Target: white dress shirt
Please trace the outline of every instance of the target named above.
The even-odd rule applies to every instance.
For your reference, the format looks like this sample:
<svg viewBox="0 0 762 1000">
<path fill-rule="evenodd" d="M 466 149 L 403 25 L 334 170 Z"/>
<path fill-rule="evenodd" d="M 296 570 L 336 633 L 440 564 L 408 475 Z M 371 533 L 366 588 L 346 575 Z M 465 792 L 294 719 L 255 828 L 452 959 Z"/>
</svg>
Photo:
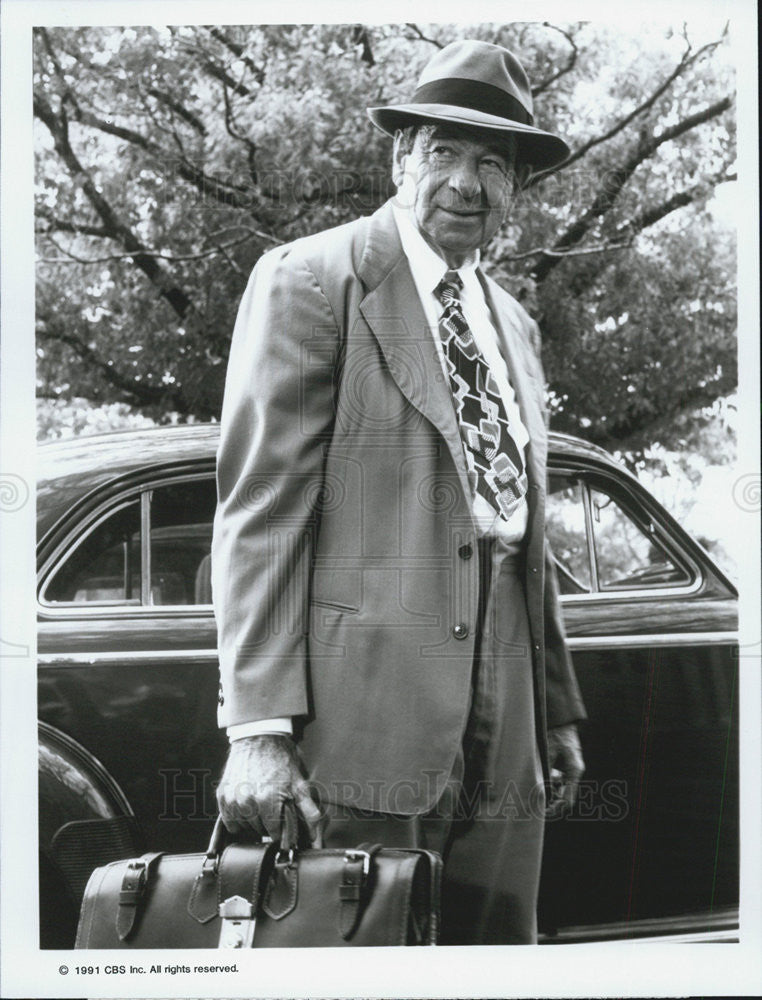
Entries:
<svg viewBox="0 0 762 1000">
<path fill-rule="evenodd" d="M 498 336 L 476 271 L 479 261 L 478 249 L 474 257 L 457 270 L 463 284 L 460 297 L 463 313 L 476 342 L 498 385 L 516 446 L 523 454 L 530 436 L 522 422 L 516 397 L 510 382 L 506 364 L 498 345 Z M 434 292 L 448 269 L 447 264 L 422 237 L 410 212 L 395 205 L 393 211 L 403 249 L 408 261 L 429 329 L 435 342 L 444 373 L 447 378 L 443 346 L 439 332 L 439 320 L 444 308 Z M 508 547 L 518 547 L 525 533 L 529 515 L 525 497 L 508 520 L 503 520 L 488 501 L 478 492 L 472 495 L 472 510 L 475 524 L 480 537 L 488 534 L 498 538 Z M 239 724 L 227 727 L 227 734 L 230 741 L 261 734 L 293 734 L 292 720 L 287 717 Z"/>
</svg>

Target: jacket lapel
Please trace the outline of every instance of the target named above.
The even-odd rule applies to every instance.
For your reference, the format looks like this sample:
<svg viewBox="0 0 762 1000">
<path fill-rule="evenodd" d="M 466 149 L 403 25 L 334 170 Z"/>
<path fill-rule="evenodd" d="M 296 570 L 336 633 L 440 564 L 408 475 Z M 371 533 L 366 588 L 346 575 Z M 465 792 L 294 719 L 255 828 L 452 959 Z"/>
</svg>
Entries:
<svg viewBox="0 0 762 1000">
<path fill-rule="evenodd" d="M 460 434 L 449 388 L 444 378 L 439 359 L 398 234 L 391 207 L 388 202 L 369 219 L 368 235 L 357 274 L 367 290 L 359 308 L 378 342 L 392 376 L 400 389 L 418 411 L 438 429 L 450 450 L 465 496 L 471 496 Z M 477 271 L 498 332 L 499 344 L 529 437 L 527 452 L 527 474 L 529 483 L 540 488 L 529 492 L 530 514 L 537 511 L 536 494 L 544 496 L 547 449 L 547 431 L 544 419 L 543 385 L 534 368 L 529 346 L 521 336 L 522 316 L 512 298 L 498 285 Z"/>
<path fill-rule="evenodd" d="M 399 388 L 417 410 L 436 427 L 444 439 L 452 456 L 465 496 L 470 497 L 467 471 L 458 427 L 449 387 L 446 383 L 431 331 L 428 326 L 413 278 L 398 235 L 390 204 L 386 203 L 369 221 L 368 237 L 358 272 L 360 279 L 368 290 L 359 308 L 378 342 L 391 374 Z"/>
</svg>

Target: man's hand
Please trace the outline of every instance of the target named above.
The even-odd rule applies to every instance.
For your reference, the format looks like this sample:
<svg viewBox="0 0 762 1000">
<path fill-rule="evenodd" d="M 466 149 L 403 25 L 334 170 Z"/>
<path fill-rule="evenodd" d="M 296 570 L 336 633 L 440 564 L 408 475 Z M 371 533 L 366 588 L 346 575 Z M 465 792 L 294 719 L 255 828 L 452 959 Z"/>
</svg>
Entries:
<svg viewBox="0 0 762 1000">
<path fill-rule="evenodd" d="M 306 824 L 312 843 L 318 838 L 320 812 L 312 798 L 297 749 L 291 737 L 284 735 L 262 734 L 233 741 L 225 769 L 217 791 L 218 804 L 224 825 L 231 833 L 253 831 L 259 836 L 270 836 L 276 843 L 281 841 L 282 829 L 294 807 Z M 285 834 L 290 846 L 295 846 L 298 831 L 286 827 Z"/>
<path fill-rule="evenodd" d="M 551 798 L 546 811 L 546 818 L 553 819 L 571 810 L 576 800 L 579 782 L 585 769 L 577 728 L 575 724 L 569 724 L 548 729 L 548 749 L 551 772 Z"/>
</svg>

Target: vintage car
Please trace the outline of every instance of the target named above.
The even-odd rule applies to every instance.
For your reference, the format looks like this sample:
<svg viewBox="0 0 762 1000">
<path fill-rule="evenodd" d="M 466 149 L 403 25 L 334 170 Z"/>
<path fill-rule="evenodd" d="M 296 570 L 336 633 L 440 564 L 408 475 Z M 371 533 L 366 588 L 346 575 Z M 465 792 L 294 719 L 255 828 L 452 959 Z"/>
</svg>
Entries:
<svg viewBox="0 0 762 1000">
<path fill-rule="evenodd" d="M 227 743 L 216 724 L 218 678 L 209 572 L 217 425 L 199 425 L 124 432 L 42 445 L 38 494 L 39 830 L 41 946 L 70 947 L 81 895 L 92 867 L 148 849 L 178 852 L 203 850 L 215 817 L 215 789 Z M 626 470 L 598 447 L 555 433 L 550 441 L 548 529 L 558 568 L 567 633 L 589 717 L 582 730 L 587 769 L 574 812 L 548 823 L 539 916 L 543 943 L 670 937 L 674 940 L 735 940 L 738 914 L 738 735 L 736 590 L 707 554 Z"/>
</svg>

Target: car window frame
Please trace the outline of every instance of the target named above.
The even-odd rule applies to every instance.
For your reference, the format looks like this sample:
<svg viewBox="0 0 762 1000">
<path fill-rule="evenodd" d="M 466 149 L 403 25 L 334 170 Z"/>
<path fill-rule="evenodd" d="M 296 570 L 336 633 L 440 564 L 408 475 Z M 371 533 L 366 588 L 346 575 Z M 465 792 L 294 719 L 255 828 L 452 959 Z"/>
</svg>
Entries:
<svg viewBox="0 0 762 1000">
<path fill-rule="evenodd" d="M 145 603 L 146 567 L 150 565 L 150 553 L 147 559 L 143 548 L 150 545 L 150 493 L 160 487 L 195 481 L 214 481 L 214 471 L 208 469 L 174 474 L 163 473 L 154 478 L 133 484 L 118 494 L 109 496 L 91 510 L 85 519 L 66 532 L 41 569 L 37 591 L 38 610 L 46 618 L 73 617 L 125 617 L 142 616 L 209 617 L 213 610 L 213 604 L 152 605 Z M 685 549 L 677 544 L 658 516 L 662 509 L 658 503 L 637 480 L 621 479 L 608 469 L 562 462 L 548 466 L 548 476 L 563 476 L 582 485 L 588 560 L 591 572 L 591 587 L 599 587 L 589 490 L 597 488 L 609 496 L 647 537 L 653 535 L 655 541 L 689 577 L 689 583 L 649 587 L 637 586 L 607 590 L 595 589 L 588 593 L 559 594 L 561 604 L 595 603 L 641 599 L 683 598 L 700 591 L 705 581 L 704 569 Z M 73 550 L 71 546 L 78 546 L 109 517 L 138 497 L 140 504 L 141 541 L 141 602 L 118 601 L 85 603 L 63 602 L 50 603 L 42 599 L 46 586 Z"/>
<path fill-rule="evenodd" d="M 212 617 L 213 604 L 164 604 L 152 605 L 145 602 L 150 593 L 150 514 L 151 494 L 162 487 L 197 481 L 215 481 L 214 471 L 208 469 L 174 474 L 163 473 L 154 478 L 135 483 L 116 494 L 111 494 L 89 512 L 86 518 L 78 522 L 64 534 L 40 570 L 37 589 L 37 604 L 40 617 L 51 619 L 66 618 L 139 617 Z M 140 601 L 78 602 L 47 602 L 43 596 L 47 586 L 74 550 L 94 531 L 110 517 L 137 499 L 139 503 L 141 570 Z"/>
<path fill-rule="evenodd" d="M 566 476 L 570 486 L 578 481 L 583 488 L 582 499 L 585 521 L 587 554 L 592 590 L 586 593 L 559 593 L 561 604 L 606 603 L 645 599 L 681 599 L 701 591 L 706 579 L 704 569 L 696 559 L 676 542 L 659 516 L 663 509 L 643 485 L 636 480 L 620 478 L 607 468 L 579 467 L 570 463 L 559 463 L 548 466 L 548 477 Z M 688 577 L 688 582 L 649 587 L 640 585 L 607 589 L 600 588 L 590 492 L 593 488 L 603 492 L 610 498 L 647 538 L 652 538 Z"/>
</svg>

